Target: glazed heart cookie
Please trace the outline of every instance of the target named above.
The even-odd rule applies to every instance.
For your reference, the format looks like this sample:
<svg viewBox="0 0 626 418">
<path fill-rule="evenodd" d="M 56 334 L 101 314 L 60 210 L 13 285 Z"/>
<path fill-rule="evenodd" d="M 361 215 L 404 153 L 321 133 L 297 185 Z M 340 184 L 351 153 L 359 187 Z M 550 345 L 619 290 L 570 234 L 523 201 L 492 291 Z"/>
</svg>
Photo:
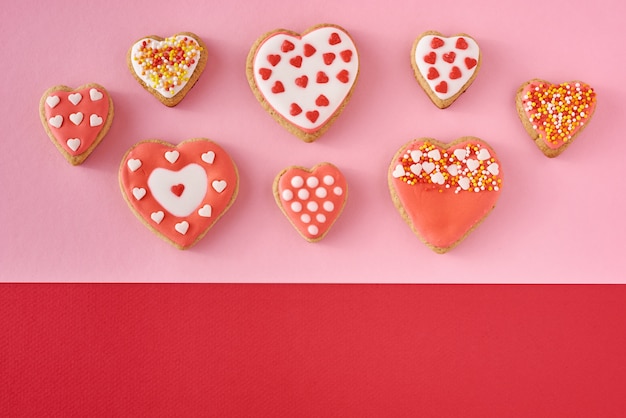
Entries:
<svg viewBox="0 0 626 418">
<path fill-rule="evenodd" d="M 534 79 L 525 83 L 518 89 L 516 97 L 516 105 L 519 117 L 528 133 L 542 152 L 549 157 L 555 157 L 562 153 L 573 141 L 578 134 L 585 128 L 595 112 L 597 98 L 596 93 L 590 86 L 580 81 L 573 81 L 555 85 L 543 80 Z"/>
<path fill-rule="evenodd" d="M 475 40 L 467 34 L 459 34 L 448 38 L 435 31 L 429 31 L 420 35 L 414 43 L 411 53 L 411 61 L 415 76 L 420 85 L 425 91 L 436 106 L 443 109 L 451 105 L 472 83 L 476 77 L 481 65 L 481 51 Z"/>
<path fill-rule="evenodd" d="M 310 169 L 297 166 L 292 166 L 285 169 L 276 176 L 273 186 L 275 199 L 279 207 L 295 228 L 308 242 L 315 242 L 321 240 L 328 232 L 343 210 L 347 197 L 347 184 L 345 178 L 336 166 L 329 163 L 321 163 Z"/>
<path fill-rule="evenodd" d="M 62 155 L 73 165 L 79 165 L 89 156 L 102 140 L 107 133 L 112 123 L 114 112 L 112 99 L 105 88 L 92 82 L 75 89 L 62 85 L 51 87 L 41 97 L 39 108 L 41 121 L 47 134 Z"/>
<path fill-rule="evenodd" d="M 207 60 L 207 49 L 201 39 L 195 34 L 188 32 L 182 32 L 165 39 L 157 36 L 149 36 L 141 39 L 134 43 L 130 49 L 127 56 L 128 67 L 133 75 L 143 87 L 156 97 L 160 102 L 170 107 L 176 106 L 182 100 L 197 81 L 204 70 Z"/>
<path fill-rule="evenodd" d="M 125 154 L 119 169 L 119 181 L 123 196 L 134 213 L 150 229 L 179 249 L 186 249 L 197 243 L 229 208 L 235 200 L 238 190 L 238 174 L 235 164 L 227 153 L 215 142 L 202 138 L 185 141 L 176 146 L 160 140 L 148 140 L 137 143 Z"/>
<path fill-rule="evenodd" d="M 247 77 L 253 93 L 265 109 L 287 130 L 306 142 L 313 142 L 326 131 L 343 110 L 350 98 L 359 73 L 359 56 L 353 40 L 345 30 L 335 25 L 324 24 L 315 26 L 300 34 L 287 30 L 280 29 L 265 34 L 256 41 L 249 52 L 246 69 Z"/>
<path fill-rule="evenodd" d="M 393 158 L 388 173 L 388 179 L 392 200 L 403 218 L 422 241 L 437 253 L 444 253 L 458 244 L 483 221 L 495 206 L 500 194 L 502 185 L 502 174 L 501 165 L 493 149 L 482 140 L 472 137 L 463 137 L 449 144 L 445 144 L 430 138 L 424 138 L 412 141 L 402 147 Z"/>
</svg>

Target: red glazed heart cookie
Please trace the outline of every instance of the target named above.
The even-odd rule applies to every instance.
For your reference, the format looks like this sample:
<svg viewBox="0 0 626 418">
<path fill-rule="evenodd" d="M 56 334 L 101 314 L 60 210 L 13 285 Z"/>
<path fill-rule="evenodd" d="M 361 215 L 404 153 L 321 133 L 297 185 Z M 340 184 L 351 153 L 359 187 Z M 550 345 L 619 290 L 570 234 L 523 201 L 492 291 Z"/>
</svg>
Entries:
<svg viewBox="0 0 626 418">
<path fill-rule="evenodd" d="M 177 146 L 158 140 L 142 141 L 133 146 L 125 155 L 119 168 L 119 181 L 123 196 L 130 207 L 146 226 L 179 249 L 186 249 L 197 243 L 233 203 L 238 191 L 238 173 L 235 165 L 229 156 L 219 145 L 207 139 L 198 138 L 182 142 Z"/>
<path fill-rule="evenodd" d="M 436 106 L 443 109 L 449 106 L 471 85 L 478 73 L 481 63 L 481 52 L 475 40 L 467 34 L 461 34 L 450 37 L 446 37 L 435 31 L 428 31 L 419 36 L 414 43 L 411 53 L 411 61 L 416 79 Z"/>
<path fill-rule="evenodd" d="M 321 163 L 310 169 L 294 166 L 285 169 L 276 177 L 273 186 L 274 196 L 279 207 L 299 233 L 309 242 L 315 242 L 321 240 L 328 232 L 343 210 L 347 197 L 347 184 L 345 178 L 338 168 L 329 163 Z"/>
<path fill-rule="evenodd" d="M 448 145 L 429 138 L 415 140 L 403 146 L 393 158 L 388 174 L 388 179 L 392 200 L 402 216 L 417 236 L 436 252 L 443 253 L 454 247 L 468 235 L 490 212 L 494 208 L 500 194 L 502 185 L 501 165 L 493 149 L 482 140 L 472 137 L 463 137 Z"/>
<path fill-rule="evenodd" d="M 177 105 L 182 100 L 197 81 L 206 66 L 207 58 L 207 52 L 206 47 L 200 38 L 191 32 L 182 32 L 165 39 L 157 36 L 149 36 L 136 41 L 128 52 L 127 60 L 130 71 L 140 84 L 166 106 L 172 107 Z"/>
<path fill-rule="evenodd" d="M 543 153 L 549 157 L 555 157 L 562 153 L 573 141 L 578 134 L 585 128 L 595 112 L 597 98 L 596 93 L 589 85 L 579 81 L 566 82 L 558 85 L 552 84 L 544 80 L 534 79 L 523 84 L 518 90 L 516 97 L 516 105 L 519 117 L 528 133 Z"/>
<path fill-rule="evenodd" d="M 359 73 L 359 56 L 353 40 L 345 30 L 335 25 L 318 25 L 301 34 L 286 30 L 275 30 L 264 35 L 255 42 L 248 56 L 246 70 L 251 89 L 264 108 L 286 129 L 306 142 L 312 142 L 324 133 L 343 110 L 351 95 Z"/>
<path fill-rule="evenodd" d="M 92 83 L 73 89 L 63 85 L 55 86 L 47 90 L 42 96 L 39 107 L 41 121 L 49 137 L 60 152 L 73 165 L 79 165 L 89 156 L 102 140 L 108 131 L 112 123 L 114 113 L 112 100 L 105 88 L 97 84 Z"/>
</svg>

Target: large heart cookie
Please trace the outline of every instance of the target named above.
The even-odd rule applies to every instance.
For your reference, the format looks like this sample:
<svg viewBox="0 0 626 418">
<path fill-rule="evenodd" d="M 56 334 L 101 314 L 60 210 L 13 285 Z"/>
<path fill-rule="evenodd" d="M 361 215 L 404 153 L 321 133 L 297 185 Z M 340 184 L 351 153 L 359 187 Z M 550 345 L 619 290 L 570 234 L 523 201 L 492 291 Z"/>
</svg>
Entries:
<svg viewBox="0 0 626 418">
<path fill-rule="evenodd" d="M 182 32 L 165 39 L 157 36 L 149 36 L 141 39 L 134 43 L 128 52 L 127 59 L 128 65 L 131 72 L 141 85 L 165 105 L 171 107 L 176 106 L 186 95 L 196 82 L 204 70 L 207 60 L 207 49 L 201 39 L 195 34 L 188 32 Z"/>
<path fill-rule="evenodd" d="M 411 61 L 416 79 L 436 106 L 443 109 L 449 106 L 471 85 L 478 73 L 481 63 L 481 52 L 475 40 L 467 34 L 461 34 L 450 37 L 446 37 L 435 31 L 429 31 L 420 35 L 414 43 L 411 53 Z"/>
<path fill-rule="evenodd" d="M 445 144 L 429 138 L 424 138 L 412 141 L 401 148 L 394 157 L 389 168 L 388 179 L 392 200 L 402 216 L 417 236 L 421 238 L 430 248 L 439 253 L 444 253 L 458 244 L 486 217 L 495 206 L 501 191 L 502 183 L 501 165 L 493 149 L 482 140 L 472 137 L 463 137 L 449 144 Z"/>
<path fill-rule="evenodd" d="M 516 97 L 516 105 L 519 117 L 528 133 L 543 153 L 550 158 L 555 157 L 562 153 L 573 141 L 578 134 L 585 128 L 595 112 L 597 99 L 595 91 L 588 85 L 580 81 L 573 81 L 555 85 L 543 80 L 534 79 L 525 83 L 518 89 Z"/>
<path fill-rule="evenodd" d="M 324 133 L 343 110 L 351 95 L 359 73 L 359 56 L 353 40 L 345 30 L 335 25 L 318 25 L 301 34 L 282 29 L 269 32 L 258 39 L 252 47 L 248 56 L 246 70 L 251 89 L 264 108 L 286 129 L 306 142 L 312 142 Z"/>
<path fill-rule="evenodd" d="M 219 145 L 207 139 L 200 138 L 185 141 L 176 146 L 159 140 L 142 141 L 133 146 L 125 155 L 119 168 L 119 181 L 123 196 L 130 207 L 146 226 L 179 249 L 186 249 L 197 243 L 233 203 L 238 191 L 238 174 L 235 164 L 229 156 Z"/>
<path fill-rule="evenodd" d="M 329 163 L 321 163 L 311 169 L 295 166 L 289 167 L 279 173 L 275 179 L 273 186 L 274 196 L 279 207 L 295 228 L 308 242 L 315 242 L 321 240 L 328 232 L 343 210 L 347 197 L 347 184 L 345 178 L 338 168 Z"/>
<path fill-rule="evenodd" d="M 39 108 L 41 120 L 46 132 L 53 143 L 65 158 L 73 165 L 79 165 L 89 156 L 102 140 L 108 131 L 112 123 L 114 113 L 112 100 L 105 88 L 92 82 L 75 89 L 62 85 L 52 87 L 45 92 L 41 98 Z"/>
</svg>

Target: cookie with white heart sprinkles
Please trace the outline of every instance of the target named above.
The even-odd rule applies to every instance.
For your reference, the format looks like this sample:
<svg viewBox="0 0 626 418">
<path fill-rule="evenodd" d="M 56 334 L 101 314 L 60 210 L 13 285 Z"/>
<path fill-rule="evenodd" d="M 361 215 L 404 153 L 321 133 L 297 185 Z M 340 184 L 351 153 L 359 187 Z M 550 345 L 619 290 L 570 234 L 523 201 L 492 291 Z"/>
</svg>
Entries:
<svg viewBox="0 0 626 418">
<path fill-rule="evenodd" d="M 148 140 L 137 143 L 124 155 L 119 170 L 119 182 L 123 197 L 136 216 L 151 230 L 179 249 L 186 249 L 196 244 L 230 207 L 237 196 L 239 181 L 237 169 L 233 161 L 223 148 L 214 142 L 203 138 L 196 138 L 175 145 L 159 140 Z"/>
<path fill-rule="evenodd" d="M 347 199 L 347 183 L 345 177 L 337 167 L 329 163 L 321 163 L 310 169 L 298 166 L 291 166 L 281 171 L 276 177 L 273 184 L 273 191 L 276 202 L 283 213 L 304 239 L 310 242 L 316 242 L 324 238 L 343 210 Z"/>
<path fill-rule="evenodd" d="M 388 171 L 388 181 L 393 203 L 416 235 L 428 246 L 437 253 L 445 253 L 457 245 L 482 222 L 495 206 L 502 188 L 502 173 L 501 164 L 494 150 L 486 142 L 474 137 L 463 137 L 449 144 L 442 143 L 431 138 L 423 138 L 412 141 L 402 147 L 393 158 Z"/>
<path fill-rule="evenodd" d="M 127 63 L 132 74 L 141 85 L 161 102 L 168 107 L 176 106 L 187 94 L 194 85 L 206 67 L 208 54 L 206 46 L 198 36 L 189 32 L 182 32 L 164 39 L 157 36 L 148 36 L 140 39 L 132 45 L 127 54 Z"/>
<path fill-rule="evenodd" d="M 419 36 L 415 41 L 411 53 L 411 62 L 416 79 L 434 104 L 441 109 L 447 108 L 464 92 L 468 89 L 476 77 L 481 66 L 481 51 L 476 41 L 469 35 L 463 34 L 447 37 L 436 31 L 427 31 Z"/>
<path fill-rule="evenodd" d="M 260 37 L 253 45 L 247 58 L 246 73 L 252 91 L 265 110 L 290 132 L 306 142 L 312 142 L 324 134 L 344 109 L 351 96 L 359 74 L 359 55 L 354 42 L 348 33 L 337 25 L 323 24 L 312 27 L 301 34 L 288 30 L 280 29 L 269 32 Z"/>
<path fill-rule="evenodd" d="M 597 95 L 594 89 L 587 84 L 580 81 L 565 82 L 557 85 L 540 79 L 533 79 L 523 84 L 518 90 L 516 96 L 516 108 L 523 126 L 539 148 L 546 156 L 552 158 L 561 154 L 585 128 L 595 112 L 597 100 Z"/>
<path fill-rule="evenodd" d="M 39 107 L 40 118 L 46 133 L 60 153 L 73 165 L 81 165 L 100 143 L 111 127 L 114 115 L 113 101 L 105 88 L 98 84 L 90 83 L 74 89 L 64 85 L 60 85 L 49 88 L 41 97 Z"/>
</svg>

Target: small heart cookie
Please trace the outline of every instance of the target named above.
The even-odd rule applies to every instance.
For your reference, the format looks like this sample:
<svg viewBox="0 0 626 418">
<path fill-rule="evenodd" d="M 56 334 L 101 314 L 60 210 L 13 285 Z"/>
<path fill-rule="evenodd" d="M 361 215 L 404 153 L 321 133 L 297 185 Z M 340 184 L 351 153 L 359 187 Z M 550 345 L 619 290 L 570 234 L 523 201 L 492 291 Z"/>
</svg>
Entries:
<svg viewBox="0 0 626 418">
<path fill-rule="evenodd" d="M 306 142 L 313 142 L 327 130 L 343 110 L 350 98 L 359 73 L 359 55 L 353 40 L 343 28 L 335 25 L 324 24 L 315 26 L 301 34 L 283 29 L 272 31 L 260 37 L 251 48 L 247 59 L 246 72 L 249 83 L 254 94 L 263 107 L 284 127 L 290 132 Z"/>
<path fill-rule="evenodd" d="M 437 253 L 444 253 L 456 246 L 471 232 L 476 228 L 495 206 L 500 194 L 502 185 L 502 171 L 501 164 L 492 148 L 482 140 L 472 137 L 463 137 L 449 144 L 442 143 L 430 138 L 424 138 L 412 141 L 402 147 L 395 155 L 388 170 L 388 181 L 392 199 L 397 209 L 416 235 L 428 246 Z"/>
<path fill-rule="evenodd" d="M 88 157 L 99 144 L 107 133 L 113 121 L 114 111 L 112 99 L 104 87 L 94 83 L 89 83 L 75 89 L 63 85 L 53 86 L 42 95 L 39 106 L 40 118 L 47 134 L 61 154 L 73 165 L 79 165 Z"/>
<path fill-rule="evenodd" d="M 123 196 L 134 213 L 150 229 L 179 249 L 186 249 L 197 243 L 230 207 L 237 196 L 239 182 L 237 168 L 228 154 L 215 142 L 202 138 L 198 138 L 185 141 L 176 146 L 160 140 L 148 140 L 137 143 L 125 154 L 119 169 L 119 181 Z"/>
<path fill-rule="evenodd" d="M 596 92 L 588 85 L 580 81 L 572 81 L 555 85 L 544 80 L 534 79 L 523 84 L 518 90 L 516 96 L 516 104 L 518 115 L 528 133 L 542 152 L 547 156 L 551 158 L 558 156 L 569 146 L 580 132 L 585 128 L 595 112 L 597 97 Z"/>
<path fill-rule="evenodd" d="M 475 40 L 467 34 L 459 34 L 448 38 L 435 31 L 429 31 L 420 35 L 414 43 L 411 53 L 411 62 L 416 79 L 436 106 L 443 109 L 451 105 L 461 94 L 467 90 L 476 77 L 481 65 L 481 51 Z"/>
<path fill-rule="evenodd" d="M 297 166 L 288 167 L 279 173 L 273 182 L 273 190 L 275 199 L 279 207 L 295 228 L 308 242 L 315 242 L 321 240 L 328 232 L 343 210 L 347 197 L 347 183 L 343 175 L 338 168 L 329 163 L 321 163 L 310 169 Z"/>
<path fill-rule="evenodd" d="M 130 71 L 143 87 L 153 95 L 162 103 L 169 107 L 175 106 L 182 100 L 197 81 L 204 70 L 207 62 L 207 48 L 197 35 L 189 32 L 182 32 L 165 39 L 157 36 L 150 36 L 140 39 L 132 45 L 127 55 L 127 61 Z"/>
</svg>

